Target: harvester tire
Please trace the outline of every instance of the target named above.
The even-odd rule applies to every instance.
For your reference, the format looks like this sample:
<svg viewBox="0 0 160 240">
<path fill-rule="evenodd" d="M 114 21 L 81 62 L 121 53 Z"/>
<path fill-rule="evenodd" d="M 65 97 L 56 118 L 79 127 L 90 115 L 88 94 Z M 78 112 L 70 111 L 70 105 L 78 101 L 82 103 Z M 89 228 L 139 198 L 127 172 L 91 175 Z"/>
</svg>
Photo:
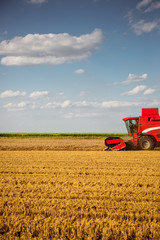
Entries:
<svg viewBox="0 0 160 240">
<path fill-rule="evenodd" d="M 147 136 L 142 136 L 141 138 L 140 136 L 139 143 L 139 148 L 142 150 L 150 150 L 154 149 L 155 145 L 154 141 L 151 137 Z"/>
</svg>

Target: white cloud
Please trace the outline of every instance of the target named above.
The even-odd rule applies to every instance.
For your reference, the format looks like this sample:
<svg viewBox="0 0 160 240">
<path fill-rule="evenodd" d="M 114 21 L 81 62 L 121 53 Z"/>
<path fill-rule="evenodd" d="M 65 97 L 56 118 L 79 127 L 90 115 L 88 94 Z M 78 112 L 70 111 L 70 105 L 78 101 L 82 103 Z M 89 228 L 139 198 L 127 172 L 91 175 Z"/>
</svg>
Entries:
<svg viewBox="0 0 160 240">
<path fill-rule="evenodd" d="M 86 113 L 83 112 L 79 113 L 68 113 L 64 115 L 64 118 L 68 119 L 73 118 L 88 118 L 98 116 L 98 113 Z"/>
<path fill-rule="evenodd" d="M 70 100 L 65 100 L 65 101 L 61 103 L 62 102 L 50 102 L 46 104 L 47 105 L 40 107 L 43 108 L 49 109 L 62 108 L 66 108 L 70 106 L 71 102 Z"/>
<path fill-rule="evenodd" d="M 79 74 L 84 74 L 85 72 L 85 70 L 83 69 L 78 69 L 74 71 L 76 72 L 74 73 L 81 75 Z"/>
<path fill-rule="evenodd" d="M 4 104 L 3 108 L 9 108 L 13 106 L 13 103 L 9 103 L 5 105 Z"/>
<path fill-rule="evenodd" d="M 45 97 L 48 95 L 48 91 L 34 91 L 36 92 L 32 92 L 29 96 L 30 98 L 35 99 Z"/>
<path fill-rule="evenodd" d="M 45 64 L 58 65 L 56 64 L 70 63 L 74 61 L 79 61 L 87 58 L 91 55 L 94 50 L 98 49 L 103 39 L 103 32 L 99 29 L 95 29 L 92 33 L 79 36 L 72 36 L 67 33 L 57 34 L 29 34 L 24 37 L 16 37 L 10 40 L 0 42 L 0 55 L 6 56 L 1 59 L 1 65 L 30 65 Z"/>
<path fill-rule="evenodd" d="M 140 8 L 141 10 L 141 8 L 146 6 L 152 2 L 152 0 L 143 0 L 138 3 L 136 8 L 139 10 Z"/>
<path fill-rule="evenodd" d="M 17 103 L 11 103 L 11 102 L 7 104 L 6 104 L 2 107 L 8 111 L 19 111 L 30 110 L 34 110 L 35 108 L 39 108 L 38 107 L 35 102 L 33 102 L 25 101 L 27 102 L 24 101 Z"/>
<path fill-rule="evenodd" d="M 123 84 L 127 84 L 135 82 L 140 82 L 146 80 L 148 75 L 145 73 L 146 74 L 138 75 L 140 76 L 133 74 L 129 74 L 126 80 L 121 82 Z"/>
<path fill-rule="evenodd" d="M 156 28 L 158 27 L 158 23 L 157 20 L 150 22 L 145 22 L 145 20 L 141 20 L 137 22 L 132 24 L 132 28 L 133 28 L 135 33 L 137 34 L 135 35 L 141 35 L 143 33 L 148 33 L 152 31 Z"/>
<path fill-rule="evenodd" d="M 29 3 L 35 4 L 39 4 L 47 2 L 47 0 L 30 0 Z"/>
<path fill-rule="evenodd" d="M 156 18 L 153 13 L 150 17 L 150 20 L 147 19 L 149 19 L 147 13 L 160 8 L 160 2 L 158 1 L 154 2 L 151 0 L 142 0 L 137 4 L 136 9 L 133 9 L 129 11 L 126 17 L 128 18 L 129 22 L 129 23 L 131 27 L 137 35 L 140 35 L 144 33 L 149 33 L 153 31 L 154 30 L 159 30 L 160 26 L 159 27 L 160 21 L 160 19 Z M 139 20 L 136 19 L 140 18 L 139 19 Z"/>
<path fill-rule="evenodd" d="M 64 108 L 68 107 L 70 104 L 70 100 L 65 100 L 62 104 L 61 102 L 61 107 Z"/>
<path fill-rule="evenodd" d="M 100 105 L 100 103 L 96 102 L 92 102 L 82 101 L 78 101 L 80 102 L 76 102 L 72 104 L 73 106 L 80 107 L 99 107 Z"/>
<path fill-rule="evenodd" d="M 141 10 L 143 8 L 147 7 L 144 11 L 145 13 L 150 12 L 154 10 L 156 10 L 160 8 L 160 1 L 153 2 L 152 0 L 142 0 L 142 1 L 138 3 L 136 8 L 139 10 Z"/>
<path fill-rule="evenodd" d="M 101 103 L 101 107 L 104 108 L 111 108 L 124 107 L 135 106 L 138 104 L 136 103 L 131 102 L 119 101 L 105 101 Z"/>
<path fill-rule="evenodd" d="M 154 10 L 160 9 L 160 2 L 156 1 L 158 2 L 153 2 L 145 11 L 145 13 L 150 12 Z"/>
<path fill-rule="evenodd" d="M 160 103 L 159 99 L 142 98 L 144 99 L 135 100 L 134 98 L 133 102 L 125 101 L 114 101 L 90 102 L 85 101 L 77 102 L 71 102 L 70 100 L 66 100 L 62 102 L 50 102 L 43 106 L 38 105 L 34 102 L 29 102 L 11 103 L 6 104 L 2 107 L 8 111 L 19 111 L 39 109 L 43 110 L 44 109 L 51 109 L 49 110 L 57 109 L 61 109 L 63 114 L 63 117 L 68 118 L 69 118 L 92 117 L 105 114 L 104 113 L 104 109 L 115 109 L 131 107 L 144 106 L 142 107 L 159 106 L 160 104 Z M 136 90 L 132 91 L 132 95 L 136 94 L 143 91 L 145 92 L 143 93 L 144 95 L 151 94 L 153 93 L 153 89 L 149 89 L 149 88 L 144 91 L 145 88 L 145 87 L 142 88 L 141 89 L 139 85 Z"/>
<path fill-rule="evenodd" d="M 124 107 L 137 106 L 141 103 L 137 102 L 133 102 L 123 101 L 108 101 L 98 102 L 94 102 L 80 101 L 82 102 L 78 102 L 72 103 L 72 108 L 76 107 L 76 109 L 81 108 L 86 108 L 87 110 L 93 108 L 91 109 L 96 109 L 101 112 L 101 110 L 99 109 L 108 108 L 108 109 L 115 108 Z M 69 118 L 73 117 L 73 113 L 69 113 L 69 117 L 67 114 L 68 118 Z M 95 114 L 95 112 L 91 112 L 94 114 Z M 86 113 L 90 114 L 89 112 Z"/>
<path fill-rule="evenodd" d="M 157 90 L 150 88 L 149 88 L 145 90 L 143 94 L 145 95 L 152 94 Z"/>
<path fill-rule="evenodd" d="M 12 97 L 25 96 L 26 94 L 26 92 L 15 91 L 15 92 L 11 90 L 7 90 L 5 91 L 0 94 L 0 98 L 8 98 Z"/>
<path fill-rule="evenodd" d="M 21 108 L 22 108 L 26 106 L 28 104 L 25 102 L 21 102 L 16 105 Z"/>
<path fill-rule="evenodd" d="M 137 105 L 137 103 L 128 102 L 122 101 L 110 101 L 96 102 L 92 102 L 83 101 L 79 102 L 76 102 L 71 105 L 74 106 L 77 108 L 98 108 L 96 109 L 105 108 L 109 108 L 124 107 L 135 105 Z"/>
<path fill-rule="evenodd" d="M 137 86 L 131 90 L 122 94 L 123 95 L 129 96 L 138 94 L 139 93 L 145 90 L 147 87 L 146 85 L 140 85 L 138 86 Z"/>
<path fill-rule="evenodd" d="M 4 108 L 9 111 L 21 111 L 26 109 L 24 108 L 28 105 L 27 104 L 26 102 L 21 102 L 17 104 L 11 103 L 9 103 L 3 106 L 3 108 Z"/>
</svg>

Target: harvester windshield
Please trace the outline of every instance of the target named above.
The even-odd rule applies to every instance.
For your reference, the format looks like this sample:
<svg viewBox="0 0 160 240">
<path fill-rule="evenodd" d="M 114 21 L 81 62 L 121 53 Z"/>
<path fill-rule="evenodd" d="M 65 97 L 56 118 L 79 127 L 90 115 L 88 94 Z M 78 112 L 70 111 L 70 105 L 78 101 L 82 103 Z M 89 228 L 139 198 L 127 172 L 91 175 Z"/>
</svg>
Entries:
<svg viewBox="0 0 160 240">
<path fill-rule="evenodd" d="M 138 132 L 138 119 L 128 119 L 126 120 L 125 121 L 126 127 L 129 134 L 136 133 Z"/>
</svg>

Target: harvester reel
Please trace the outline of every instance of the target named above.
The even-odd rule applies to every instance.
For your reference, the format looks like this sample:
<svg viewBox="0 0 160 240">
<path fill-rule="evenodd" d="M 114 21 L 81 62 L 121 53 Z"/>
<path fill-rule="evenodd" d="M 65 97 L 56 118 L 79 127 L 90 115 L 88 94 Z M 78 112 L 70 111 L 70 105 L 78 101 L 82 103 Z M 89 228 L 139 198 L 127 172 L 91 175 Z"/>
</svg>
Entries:
<svg viewBox="0 0 160 240">
<path fill-rule="evenodd" d="M 105 143 L 106 147 L 104 150 L 105 151 L 117 151 L 124 150 L 126 146 L 125 142 L 123 141 L 124 140 L 118 137 L 109 137 L 105 139 Z"/>
</svg>

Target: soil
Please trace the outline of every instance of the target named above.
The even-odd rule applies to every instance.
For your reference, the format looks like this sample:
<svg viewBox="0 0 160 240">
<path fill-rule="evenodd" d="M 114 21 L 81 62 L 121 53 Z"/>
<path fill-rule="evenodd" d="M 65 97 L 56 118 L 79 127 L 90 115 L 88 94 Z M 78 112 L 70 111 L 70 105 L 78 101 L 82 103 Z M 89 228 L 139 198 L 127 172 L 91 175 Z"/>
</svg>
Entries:
<svg viewBox="0 0 160 240">
<path fill-rule="evenodd" d="M 102 151 L 106 147 L 103 138 L 97 139 L 91 139 L 65 138 L 57 139 L 59 138 L 26 138 L 22 139 L 18 138 L 0 138 L 0 151 L 4 151 L 8 150 L 11 151 L 32 150 L 45 150 L 62 151 L 64 150 L 71 151 L 75 150 L 80 151 Z M 160 146 L 159 148 L 155 148 L 155 150 L 160 150 Z M 126 141 L 127 139 L 122 138 Z"/>
<path fill-rule="evenodd" d="M 9 138 L 0 138 L 0 150 L 81 150 L 88 150 L 102 151 L 105 147 L 104 143 L 104 139 L 68 139 L 60 138 L 62 139 L 44 138 L 27 138 L 23 139 Z"/>
</svg>

